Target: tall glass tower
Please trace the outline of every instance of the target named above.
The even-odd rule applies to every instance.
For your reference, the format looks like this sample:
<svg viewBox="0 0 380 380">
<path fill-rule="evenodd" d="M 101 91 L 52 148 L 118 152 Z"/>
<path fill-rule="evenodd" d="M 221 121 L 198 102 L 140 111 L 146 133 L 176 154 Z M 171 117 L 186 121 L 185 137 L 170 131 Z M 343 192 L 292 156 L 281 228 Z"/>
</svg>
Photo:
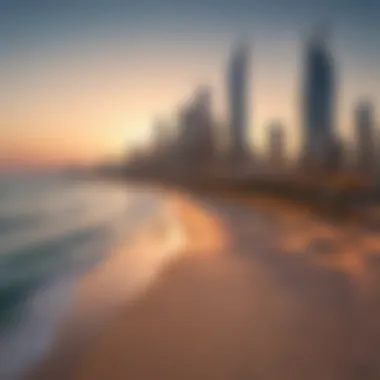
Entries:
<svg viewBox="0 0 380 380">
<path fill-rule="evenodd" d="M 305 72 L 303 102 L 302 112 L 305 137 L 305 147 L 307 154 L 319 161 L 322 160 L 329 155 L 329 150 L 333 143 L 333 134 L 335 111 L 335 90 L 333 61 L 328 50 L 325 45 L 325 39 L 320 35 L 314 35 L 307 46 Z"/>
<path fill-rule="evenodd" d="M 241 45 L 233 52 L 228 70 L 228 89 L 230 136 L 230 146 L 232 156 L 237 159 L 245 157 L 248 153 L 247 134 L 247 118 L 248 97 L 249 79 L 248 74 L 249 56 L 248 49 L 245 45 Z"/>
</svg>

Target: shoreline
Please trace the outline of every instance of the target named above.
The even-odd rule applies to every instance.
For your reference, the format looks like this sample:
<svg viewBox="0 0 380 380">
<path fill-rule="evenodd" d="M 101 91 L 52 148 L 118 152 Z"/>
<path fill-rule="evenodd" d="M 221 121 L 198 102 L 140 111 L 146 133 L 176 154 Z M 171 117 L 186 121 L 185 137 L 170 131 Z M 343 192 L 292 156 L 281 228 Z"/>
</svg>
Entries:
<svg viewBox="0 0 380 380">
<path fill-rule="evenodd" d="M 315 219 L 310 221 L 311 212 L 283 204 L 257 202 L 247 210 L 242 203 L 229 202 L 225 197 L 208 197 L 204 194 L 188 191 L 177 198 L 177 209 L 190 235 L 190 242 L 178 259 L 166 267 L 155 283 L 132 304 L 124 303 L 115 319 L 104 328 L 89 347 L 85 348 L 71 372 L 57 376 L 57 372 L 44 373 L 48 367 L 41 366 L 37 379 L 94 380 L 112 379 L 149 380 L 154 378 L 177 379 L 222 379 L 241 378 L 288 379 L 319 378 L 356 379 L 354 367 L 362 365 L 363 356 L 368 347 L 367 331 L 378 331 L 377 322 L 380 312 L 380 294 L 373 287 L 368 294 L 367 287 L 374 279 L 363 277 L 363 271 L 368 271 L 371 257 L 359 252 L 366 238 L 351 226 L 338 231 L 333 224 Z M 56 351 L 50 364 L 50 371 L 58 371 L 54 366 L 62 360 L 62 353 Z M 333 242 L 330 247 L 309 245 L 313 239 Z M 362 334 L 358 334 L 357 322 L 364 329 Z M 298 364 L 288 365 L 296 357 Z M 174 190 L 164 186 L 170 195 Z M 369 342 L 378 347 L 373 337 Z M 359 353 L 352 348 L 354 341 Z"/>
<path fill-rule="evenodd" d="M 82 360 L 82 356 L 89 350 L 91 343 L 97 341 L 108 327 L 113 325 L 119 318 L 124 309 L 133 309 L 135 304 L 149 292 L 151 287 L 160 282 L 162 277 L 180 262 L 187 260 L 188 251 L 181 234 L 197 236 L 197 241 L 191 243 L 193 255 L 197 251 L 213 250 L 223 239 L 218 233 L 217 222 L 208 217 L 206 212 L 196 209 L 187 196 L 172 191 L 166 195 L 169 199 L 164 201 L 181 221 L 181 228 L 173 236 L 169 236 L 170 242 L 161 248 L 163 235 L 154 236 L 158 244 L 153 245 L 150 250 L 144 241 L 150 239 L 144 230 L 136 240 L 136 244 L 131 247 L 129 243 L 126 249 L 121 245 L 109 258 L 90 270 L 77 284 L 74 299 L 69 312 L 64 319 L 50 352 L 28 372 L 22 378 L 28 380 L 72 379 Z M 90 293 L 101 292 L 107 297 L 107 293 L 104 288 L 111 290 L 109 296 L 116 299 L 108 305 L 109 311 L 96 304 L 99 294 L 94 298 Z M 124 268 L 130 272 L 134 267 L 138 271 L 130 279 L 125 278 Z M 83 303 L 88 303 L 88 294 L 93 300 L 83 309 Z M 156 260 L 159 265 L 155 274 L 151 271 L 156 265 Z M 207 236 L 202 238 L 202 231 L 208 230 Z M 148 249 L 153 252 L 143 253 Z M 159 254 L 158 249 L 162 249 Z"/>
<path fill-rule="evenodd" d="M 187 254 L 166 268 L 159 280 L 131 307 L 125 306 L 116 322 L 108 327 L 95 343 L 85 353 L 83 359 L 71 379 L 79 380 L 126 379 L 135 380 L 159 378 L 172 379 L 223 379 L 239 378 L 288 379 L 319 378 L 356 379 L 356 368 L 369 365 L 366 356 L 367 348 L 376 343 L 374 338 L 368 340 L 367 331 L 377 331 L 378 301 L 379 294 L 375 292 L 370 298 L 362 297 L 359 273 L 351 272 L 349 267 L 320 264 L 317 256 L 298 246 L 299 253 L 284 247 L 281 252 L 274 236 L 278 228 L 271 219 L 263 220 L 230 204 L 226 209 L 212 202 L 208 205 L 211 213 L 187 226 L 192 228 L 194 247 L 190 244 Z M 207 225 L 210 218 L 220 218 L 221 235 L 228 234 L 228 240 L 219 246 L 219 236 L 202 244 L 199 237 L 215 235 L 207 232 L 214 227 Z M 190 219 L 193 208 L 203 211 L 205 199 L 194 203 L 185 198 L 184 217 Z M 282 217 L 291 219 L 286 210 L 276 209 Z M 300 223 L 305 224 L 304 215 L 297 214 Z M 318 224 L 309 227 L 313 236 Z M 338 256 L 348 256 L 347 247 Z M 295 226 L 295 236 L 300 237 Z M 306 233 L 305 238 L 310 240 L 310 236 Z"/>
<path fill-rule="evenodd" d="M 355 193 L 351 191 L 341 192 L 324 192 L 313 187 L 301 189 L 293 188 L 291 184 L 283 182 L 278 183 L 269 181 L 265 183 L 259 180 L 228 181 L 208 180 L 192 180 L 143 176 L 114 175 L 96 173 L 89 178 L 113 181 L 117 183 L 126 183 L 158 190 L 179 192 L 184 194 L 222 200 L 228 202 L 233 202 L 242 206 L 255 207 L 261 202 L 267 204 L 271 203 L 285 205 L 290 208 L 302 209 L 306 212 L 313 213 L 326 220 L 344 224 L 359 223 L 370 228 L 380 231 L 380 199 L 376 200 L 373 193 L 367 191 Z"/>
</svg>

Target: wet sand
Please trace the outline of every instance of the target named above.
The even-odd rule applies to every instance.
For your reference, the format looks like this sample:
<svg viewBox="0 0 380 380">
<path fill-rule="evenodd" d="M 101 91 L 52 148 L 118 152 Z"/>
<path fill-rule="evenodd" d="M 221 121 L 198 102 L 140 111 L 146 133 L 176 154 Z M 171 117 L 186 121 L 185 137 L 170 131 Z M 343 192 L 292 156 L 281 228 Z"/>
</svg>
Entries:
<svg viewBox="0 0 380 380">
<path fill-rule="evenodd" d="M 140 380 L 151 379 L 264 379 L 379 379 L 380 375 L 380 242 L 374 233 L 364 232 L 354 224 L 342 226 L 315 218 L 303 210 L 287 205 L 261 202 L 250 207 L 229 202 L 213 201 L 182 196 L 174 200 L 174 208 L 185 229 L 187 242 L 181 253 L 135 301 L 121 306 L 117 317 L 108 322 L 94 338 L 63 365 L 65 357 L 62 350 L 55 350 L 52 356 L 37 372 L 36 378 L 73 379 L 77 380 L 116 379 Z"/>
</svg>

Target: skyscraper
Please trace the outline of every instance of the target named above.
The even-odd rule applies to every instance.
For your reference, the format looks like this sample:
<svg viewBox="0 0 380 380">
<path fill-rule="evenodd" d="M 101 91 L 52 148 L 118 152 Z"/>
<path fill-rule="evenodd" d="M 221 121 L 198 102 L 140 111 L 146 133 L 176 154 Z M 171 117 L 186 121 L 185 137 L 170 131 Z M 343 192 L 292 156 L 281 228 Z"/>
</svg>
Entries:
<svg viewBox="0 0 380 380">
<path fill-rule="evenodd" d="M 269 126 L 269 136 L 268 140 L 269 146 L 269 162 L 272 167 L 278 169 L 284 165 L 285 155 L 285 139 L 284 130 L 283 126 L 281 122 L 272 122 Z"/>
<path fill-rule="evenodd" d="M 231 59 L 228 70 L 228 87 L 229 115 L 230 139 L 230 151 L 233 158 L 238 160 L 246 157 L 248 153 L 247 130 L 248 114 L 247 116 L 248 98 L 249 78 L 248 74 L 249 58 L 248 48 L 244 45 L 240 45 L 233 53 Z"/>
<path fill-rule="evenodd" d="M 355 109 L 355 121 L 356 127 L 357 145 L 357 149 L 358 169 L 362 171 L 369 171 L 373 168 L 375 161 L 374 133 L 373 107 L 370 102 L 360 102 Z"/>
<path fill-rule="evenodd" d="M 320 33 L 316 33 L 311 39 L 307 46 L 305 72 L 303 102 L 302 113 L 305 136 L 305 145 L 306 155 L 314 162 L 321 164 L 325 164 L 331 147 L 334 146 L 334 137 L 333 133 L 335 112 L 335 88 L 333 60 L 326 46 L 324 36 Z"/>
<path fill-rule="evenodd" d="M 207 162 L 212 158 L 214 152 L 213 135 L 213 124 L 211 90 L 207 87 L 199 87 L 193 96 L 182 109 L 180 115 L 180 131 L 179 144 L 181 145 L 182 155 L 186 162 L 196 163 L 200 161 Z"/>
<path fill-rule="evenodd" d="M 166 149 L 169 139 L 170 138 L 168 129 L 167 122 L 161 118 L 158 118 L 154 120 L 153 131 L 155 144 L 155 148 L 157 152 L 161 152 Z"/>
</svg>

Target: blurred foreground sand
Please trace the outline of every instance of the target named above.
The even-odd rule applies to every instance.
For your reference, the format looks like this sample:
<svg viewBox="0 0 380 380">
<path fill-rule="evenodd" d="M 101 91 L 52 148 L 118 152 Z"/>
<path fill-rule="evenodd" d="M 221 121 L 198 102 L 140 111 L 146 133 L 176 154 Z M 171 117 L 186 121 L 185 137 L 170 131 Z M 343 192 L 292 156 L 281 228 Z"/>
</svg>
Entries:
<svg viewBox="0 0 380 380">
<path fill-rule="evenodd" d="M 287 379 L 380 379 L 380 281 L 379 242 L 373 234 L 363 232 L 354 225 L 340 226 L 313 218 L 310 214 L 281 205 L 261 203 L 248 209 L 240 205 L 181 197 L 177 197 L 171 205 L 184 227 L 187 237 L 185 251 L 181 257 L 168 266 L 163 275 L 133 303 L 124 306 L 113 323 L 109 323 L 77 360 L 74 370 L 61 373 L 62 377 L 79 380 L 118 379 L 138 380 L 211 379 Z"/>
</svg>

